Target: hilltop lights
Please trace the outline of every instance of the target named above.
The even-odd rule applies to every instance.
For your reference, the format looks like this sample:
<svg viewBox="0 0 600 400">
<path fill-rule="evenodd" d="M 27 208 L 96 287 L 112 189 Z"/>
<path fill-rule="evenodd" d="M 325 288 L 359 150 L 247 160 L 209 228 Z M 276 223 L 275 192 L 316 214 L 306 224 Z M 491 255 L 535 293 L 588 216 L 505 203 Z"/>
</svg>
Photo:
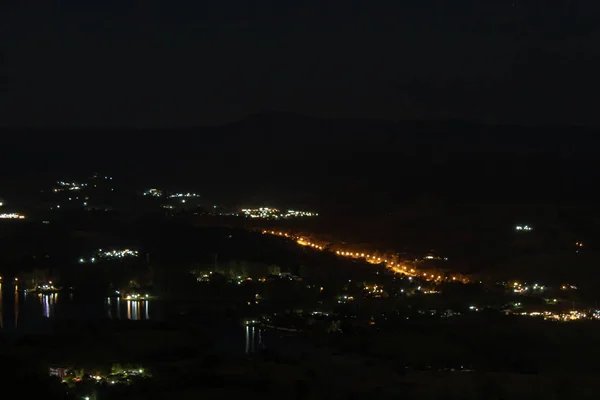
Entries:
<svg viewBox="0 0 600 400">
<path fill-rule="evenodd" d="M 25 219 L 25 216 L 17 213 L 10 213 L 6 214 L 0 214 L 0 219 L 18 219 L 20 220 Z"/>
<path fill-rule="evenodd" d="M 164 196 L 163 195 L 163 191 L 159 189 L 149 189 L 144 192 L 143 191 L 143 196 L 160 197 Z"/>
<path fill-rule="evenodd" d="M 195 193 L 176 193 L 168 196 L 168 198 L 196 198 L 201 196 Z"/>
<path fill-rule="evenodd" d="M 65 190 L 76 191 L 82 190 L 80 189 L 87 186 L 87 184 L 85 183 L 81 183 L 81 184 L 73 182 L 71 182 L 57 181 L 57 184 L 62 188 L 54 189 L 54 192 L 57 192 Z"/>
<path fill-rule="evenodd" d="M 276 208 L 263 207 L 256 209 L 241 209 L 242 213 L 247 217 L 253 218 L 270 219 L 278 219 L 297 218 L 318 216 L 318 213 L 294 210 L 288 210 L 284 212 Z"/>
<path fill-rule="evenodd" d="M 95 263 L 96 257 L 102 259 L 116 259 L 133 258 L 138 257 L 139 253 L 138 251 L 128 249 L 120 250 L 103 251 L 102 249 L 98 249 L 94 257 L 90 258 L 89 262 Z M 86 259 L 80 258 L 78 263 L 87 263 Z"/>
<path fill-rule="evenodd" d="M 527 225 L 519 225 L 515 227 L 516 232 L 517 231 L 531 231 L 534 229 L 531 226 Z"/>
</svg>

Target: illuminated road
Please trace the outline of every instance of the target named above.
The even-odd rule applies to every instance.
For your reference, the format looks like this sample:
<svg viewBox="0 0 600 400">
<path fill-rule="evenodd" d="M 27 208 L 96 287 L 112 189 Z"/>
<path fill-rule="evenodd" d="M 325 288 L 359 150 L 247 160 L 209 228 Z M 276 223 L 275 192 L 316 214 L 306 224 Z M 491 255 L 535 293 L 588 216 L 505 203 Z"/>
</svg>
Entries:
<svg viewBox="0 0 600 400">
<path fill-rule="evenodd" d="M 459 281 L 465 283 L 469 282 L 467 278 L 457 274 L 453 276 L 449 276 L 441 272 L 437 272 L 430 268 L 427 268 L 427 271 L 420 271 L 414 266 L 406 266 L 407 262 L 394 261 L 395 257 L 391 256 L 379 256 L 365 252 L 353 252 L 346 249 L 338 248 L 330 248 L 330 250 L 339 256 L 359 259 L 363 259 L 372 264 L 384 264 L 386 268 L 396 273 L 408 276 L 421 278 L 430 281 L 440 282 L 449 281 Z M 286 237 L 294 241 L 299 245 L 309 247 L 323 251 L 328 245 L 324 243 L 320 243 L 305 237 L 297 236 L 282 232 L 263 230 L 262 233 L 267 234 Z"/>
</svg>

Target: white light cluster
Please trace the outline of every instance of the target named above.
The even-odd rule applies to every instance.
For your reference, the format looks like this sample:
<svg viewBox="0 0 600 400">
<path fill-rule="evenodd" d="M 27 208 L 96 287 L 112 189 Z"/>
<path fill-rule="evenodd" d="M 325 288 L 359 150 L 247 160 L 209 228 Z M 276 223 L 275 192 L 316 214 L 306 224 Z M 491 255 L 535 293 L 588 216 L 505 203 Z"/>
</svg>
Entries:
<svg viewBox="0 0 600 400">
<path fill-rule="evenodd" d="M 60 188 L 56 188 L 55 187 L 54 192 L 64 191 L 63 190 L 75 191 L 82 190 L 80 189 L 87 186 L 87 184 L 85 183 L 81 183 L 81 184 L 74 182 L 57 181 L 57 184 L 62 187 Z"/>
<path fill-rule="evenodd" d="M 148 294 L 143 295 L 135 293 L 134 293 L 127 295 L 125 298 L 125 300 L 142 300 L 150 298 Z"/>
<path fill-rule="evenodd" d="M 527 225 L 522 225 L 524 226 L 519 225 L 514 228 L 518 231 L 532 231 L 533 229 L 532 227 Z"/>
<path fill-rule="evenodd" d="M 241 210 L 244 215 L 251 218 L 256 218 L 269 219 L 273 218 L 276 219 L 283 218 L 281 219 L 292 218 L 309 217 L 318 216 L 318 213 L 309 212 L 293 210 L 287 210 L 285 213 L 280 210 L 275 208 L 262 207 L 257 209 L 243 209 Z"/>
<path fill-rule="evenodd" d="M 138 255 L 138 251 L 126 249 L 122 250 L 102 251 L 100 248 L 98 251 L 98 256 L 101 258 L 116 258 L 133 257 L 137 257 Z"/>
<path fill-rule="evenodd" d="M 143 193 L 144 196 L 158 197 L 162 197 L 163 195 L 163 191 L 159 189 L 149 189 L 144 192 Z"/>
<path fill-rule="evenodd" d="M 53 291 L 58 289 L 53 285 L 51 281 L 46 284 L 38 285 L 37 290 L 41 292 L 44 291 Z"/>
<path fill-rule="evenodd" d="M 25 219 L 25 216 L 22 215 L 17 213 L 6 213 L 4 214 L 0 214 L 0 219 Z"/>
<path fill-rule="evenodd" d="M 134 257 L 138 257 L 139 253 L 138 251 L 128 249 L 120 250 L 114 250 L 106 251 L 99 248 L 95 256 L 90 258 L 89 260 L 82 258 L 78 261 L 81 263 L 85 263 L 88 262 L 95 263 L 97 259 L 120 259 Z"/>
<path fill-rule="evenodd" d="M 200 197 L 200 195 L 193 193 L 176 193 L 168 196 L 168 198 L 195 198 Z"/>
<path fill-rule="evenodd" d="M 589 315 L 582 311 L 575 310 L 564 313 L 557 313 L 549 311 L 523 312 L 518 314 L 523 316 L 542 317 L 546 320 L 554 320 L 564 322 L 586 319 L 590 317 L 597 318 L 595 314 Z"/>
</svg>

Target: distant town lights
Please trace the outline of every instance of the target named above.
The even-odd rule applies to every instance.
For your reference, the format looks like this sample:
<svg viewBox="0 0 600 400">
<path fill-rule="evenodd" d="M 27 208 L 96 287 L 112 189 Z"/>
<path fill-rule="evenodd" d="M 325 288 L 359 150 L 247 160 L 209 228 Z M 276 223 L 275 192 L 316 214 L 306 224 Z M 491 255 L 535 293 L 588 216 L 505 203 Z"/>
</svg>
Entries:
<svg viewBox="0 0 600 400">
<path fill-rule="evenodd" d="M 241 210 L 244 215 L 251 218 L 268 219 L 280 219 L 308 217 L 318 216 L 318 213 L 309 212 L 293 210 L 288 210 L 284 212 L 276 208 L 262 207 L 257 209 L 243 209 Z"/>
<path fill-rule="evenodd" d="M 0 219 L 21 219 L 19 220 L 25 219 L 25 216 L 17 213 L 7 213 L 3 214 L 0 214 Z"/>
<path fill-rule="evenodd" d="M 534 229 L 530 226 L 526 225 L 519 225 L 515 227 L 515 230 L 520 231 L 531 231 Z"/>
<path fill-rule="evenodd" d="M 143 193 L 144 196 L 158 197 L 162 197 L 163 195 L 163 194 L 162 190 L 153 188 L 154 189 L 150 189 L 144 192 Z"/>
<path fill-rule="evenodd" d="M 168 196 L 170 198 L 196 198 L 201 196 L 195 193 L 176 193 Z"/>
</svg>

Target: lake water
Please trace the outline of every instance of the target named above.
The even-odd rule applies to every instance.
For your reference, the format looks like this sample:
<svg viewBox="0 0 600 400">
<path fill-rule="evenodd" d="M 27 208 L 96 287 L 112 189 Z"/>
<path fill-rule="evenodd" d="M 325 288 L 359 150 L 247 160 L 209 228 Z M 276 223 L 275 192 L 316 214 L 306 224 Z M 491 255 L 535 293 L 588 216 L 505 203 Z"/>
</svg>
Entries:
<svg viewBox="0 0 600 400">
<path fill-rule="evenodd" d="M 82 320 L 121 319 L 138 320 L 163 319 L 161 307 L 151 301 L 123 301 L 118 298 L 111 298 L 83 299 L 72 294 L 62 293 L 40 294 L 19 290 L 18 286 L 4 283 L 0 285 L 0 329 L 5 332 L 30 333 L 50 333 L 53 320 L 67 320 L 71 319 Z"/>
<path fill-rule="evenodd" d="M 66 293 L 40 294 L 24 292 L 14 285 L 0 282 L 0 332 L 7 334 L 48 334 L 52 332 L 52 322 L 62 320 L 98 321 L 107 319 L 166 321 L 176 314 L 176 310 L 170 310 L 168 306 L 160 300 L 138 301 L 122 300 L 118 298 L 89 298 Z M 211 335 L 215 339 L 216 352 L 236 355 L 245 354 L 250 355 L 268 347 L 273 350 L 293 356 L 307 349 L 307 343 L 289 335 L 257 327 L 245 327 L 233 322 L 209 325 Z"/>
</svg>

